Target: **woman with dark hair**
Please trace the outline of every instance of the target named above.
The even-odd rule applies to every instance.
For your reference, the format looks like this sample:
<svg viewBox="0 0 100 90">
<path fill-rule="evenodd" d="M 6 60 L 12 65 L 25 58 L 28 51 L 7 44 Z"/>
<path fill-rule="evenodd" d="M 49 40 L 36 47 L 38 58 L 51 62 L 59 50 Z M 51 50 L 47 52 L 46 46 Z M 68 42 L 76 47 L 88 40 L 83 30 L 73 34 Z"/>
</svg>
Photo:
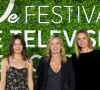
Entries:
<svg viewBox="0 0 100 90">
<path fill-rule="evenodd" d="M 48 41 L 46 50 L 45 57 L 41 58 L 40 62 L 37 68 L 35 77 L 34 78 L 34 90 L 40 90 L 41 87 L 41 90 L 75 90 L 75 79 L 74 72 L 71 60 L 67 57 L 66 58 L 64 45 L 62 40 L 59 36 L 55 35 L 52 35 L 49 39 Z"/>
<path fill-rule="evenodd" d="M 6 87 L 7 85 L 6 90 L 33 90 L 33 83 L 32 72 L 32 68 L 33 64 L 31 59 L 29 59 L 27 53 L 26 49 L 26 45 L 24 39 L 21 35 L 14 35 L 10 40 L 8 53 L 5 58 L 2 59 L 1 66 L 1 86 L 0 90 L 5 90 L 5 85 Z"/>
<path fill-rule="evenodd" d="M 76 81 L 76 90 L 100 90 L 99 86 L 100 82 L 99 84 L 100 80 L 99 82 L 100 78 L 100 59 L 99 61 L 100 57 L 100 51 L 98 50 L 94 50 L 92 44 L 92 42 L 88 33 L 86 30 L 79 30 L 76 35 L 75 42 L 75 51 L 77 52 L 72 55 L 72 60 L 75 71 Z"/>
</svg>

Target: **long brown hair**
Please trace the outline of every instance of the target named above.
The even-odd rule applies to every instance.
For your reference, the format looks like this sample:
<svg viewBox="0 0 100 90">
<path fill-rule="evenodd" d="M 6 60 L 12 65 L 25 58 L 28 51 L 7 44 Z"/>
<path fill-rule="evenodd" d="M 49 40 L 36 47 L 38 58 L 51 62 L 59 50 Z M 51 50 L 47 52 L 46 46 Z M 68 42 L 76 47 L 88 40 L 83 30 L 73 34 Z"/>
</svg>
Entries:
<svg viewBox="0 0 100 90">
<path fill-rule="evenodd" d="M 21 42 L 23 47 L 22 55 L 24 60 L 27 60 L 28 58 L 27 52 L 26 49 L 26 44 L 24 38 L 20 35 L 13 35 L 11 39 L 10 39 L 8 52 L 6 56 L 7 57 L 13 56 L 14 54 L 13 46 L 16 39 L 20 39 Z"/>
<path fill-rule="evenodd" d="M 47 46 L 45 54 L 46 60 L 47 60 L 51 57 L 52 57 L 51 51 L 50 48 L 50 43 L 54 38 L 58 38 L 59 39 L 62 46 L 62 48 L 60 52 L 61 58 L 61 59 L 63 62 L 64 64 L 67 60 L 67 58 L 66 58 L 64 45 L 62 39 L 57 35 L 52 35 L 49 39 L 47 43 Z"/>
<path fill-rule="evenodd" d="M 76 33 L 75 42 L 75 50 L 77 58 L 79 57 L 79 54 L 81 50 L 81 48 L 78 44 L 77 40 L 77 36 L 79 33 L 83 33 L 87 36 L 88 40 L 88 48 L 92 50 L 93 50 L 92 42 L 90 37 L 87 31 L 85 30 L 80 30 Z"/>
</svg>

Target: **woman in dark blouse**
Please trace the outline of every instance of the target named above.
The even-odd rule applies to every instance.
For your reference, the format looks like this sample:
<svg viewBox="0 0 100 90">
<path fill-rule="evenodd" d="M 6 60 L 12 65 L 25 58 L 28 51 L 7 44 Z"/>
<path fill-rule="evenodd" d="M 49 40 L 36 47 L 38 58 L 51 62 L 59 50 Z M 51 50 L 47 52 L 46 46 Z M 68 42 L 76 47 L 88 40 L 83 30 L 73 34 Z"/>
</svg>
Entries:
<svg viewBox="0 0 100 90">
<path fill-rule="evenodd" d="M 99 86 L 100 82 L 99 84 L 100 80 L 99 82 L 100 78 L 100 62 L 99 64 L 100 60 L 99 61 L 100 57 L 100 51 L 98 50 L 94 50 L 92 46 L 92 42 L 89 35 L 86 30 L 81 30 L 77 32 L 75 40 L 75 46 L 76 54 L 75 52 L 72 56 L 72 60 L 75 71 L 76 81 L 76 90 L 100 90 Z"/>
<path fill-rule="evenodd" d="M 41 59 L 36 71 L 36 74 L 34 78 L 34 90 L 40 90 L 41 87 L 41 90 L 75 90 L 75 79 L 74 72 L 71 60 L 67 57 L 66 58 L 65 51 L 62 39 L 56 35 L 53 35 L 53 37 L 52 35 L 48 41 L 46 51 L 45 57 L 44 57 Z"/>
</svg>

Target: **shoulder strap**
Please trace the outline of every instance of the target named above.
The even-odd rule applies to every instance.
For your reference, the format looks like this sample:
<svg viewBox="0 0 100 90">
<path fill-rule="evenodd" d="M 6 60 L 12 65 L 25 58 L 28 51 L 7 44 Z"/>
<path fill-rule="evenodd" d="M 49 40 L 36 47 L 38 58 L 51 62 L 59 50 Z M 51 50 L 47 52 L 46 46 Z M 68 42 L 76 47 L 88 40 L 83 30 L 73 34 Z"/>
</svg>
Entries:
<svg viewBox="0 0 100 90">
<path fill-rule="evenodd" d="M 10 68 L 10 64 L 9 57 L 7 57 L 8 65 Z"/>
<path fill-rule="evenodd" d="M 31 60 L 27 59 L 25 65 L 26 68 L 28 62 L 29 63 L 31 62 L 29 61 Z"/>
<path fill-rule="evenodd" d="M 10 66 L 9 56 L 8 58 L 7 56 L 8 66 Z"/>
<path fill-rule="evenodd" d="M 28 59 L 27 61 L 26 59 L 25 68 L 27 65 Z"/>
<path fill-rule="evenodd" d="M 8 65 L 10 62 L 8 57 L 7 56 Z"/>
<path fill-rule="evenodd" d="M 26 60 L 25 67 L 26 68 L 27 61 Z"/>
</svg>

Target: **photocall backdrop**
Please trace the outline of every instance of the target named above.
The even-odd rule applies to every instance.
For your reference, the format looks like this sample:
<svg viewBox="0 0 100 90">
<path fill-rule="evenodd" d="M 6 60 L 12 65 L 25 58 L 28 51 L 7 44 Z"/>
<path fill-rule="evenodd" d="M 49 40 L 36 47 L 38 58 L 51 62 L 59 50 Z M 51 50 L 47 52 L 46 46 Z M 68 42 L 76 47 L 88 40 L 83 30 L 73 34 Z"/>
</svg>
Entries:
<svg viewBox="0 0 100 90">
<path fill-rule="evenodd" d="M 99 49 L 100 47 L 100 0 L 0 0 L 0 61 L 1 61 L 3 57 L 7 54 L 8 50 L 9 41 L 13 34 L 18 34 L 22 35 L 25 39 L 28 53 L 29 57 L 33 60 L 33 71 L 35 72 L 36 69 L 40 59 L 44 55 L 46 47 L 47 41 L 52 34 L 58 34 L 63 40 L 65 47 L 66 51 L 66 55 L 73 55 L 71 54 L 75 52 L 74 42 L 76 31 L 82 29 L 86 29 L 90 35 L 95 49 Z"/>
</svg>

